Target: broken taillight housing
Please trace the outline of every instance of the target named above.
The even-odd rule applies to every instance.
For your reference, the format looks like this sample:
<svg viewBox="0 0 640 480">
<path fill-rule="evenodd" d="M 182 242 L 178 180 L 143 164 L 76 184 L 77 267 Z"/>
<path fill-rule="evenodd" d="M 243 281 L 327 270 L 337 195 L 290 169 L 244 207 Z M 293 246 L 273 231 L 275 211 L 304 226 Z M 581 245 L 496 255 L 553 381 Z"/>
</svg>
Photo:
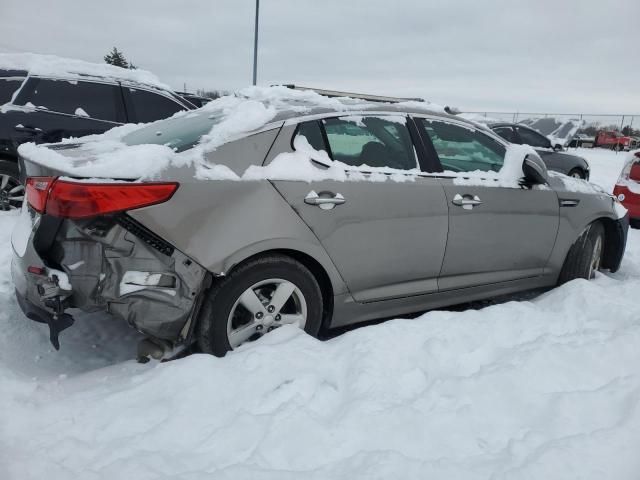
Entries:
<svg viewBox="0 0 640 480">
<path fill-rule="evenodd" d="M 124 183 L 91 183 L 57 179 L 50 177 L 28 177 L 27 182 L 27 201 L 36 211 L 57 217 L 76 219 L 86 218 L 130 210 L 154 205 L 168 201 L 178 188 L 179 184 L 174 182 Z"/>
</svg>

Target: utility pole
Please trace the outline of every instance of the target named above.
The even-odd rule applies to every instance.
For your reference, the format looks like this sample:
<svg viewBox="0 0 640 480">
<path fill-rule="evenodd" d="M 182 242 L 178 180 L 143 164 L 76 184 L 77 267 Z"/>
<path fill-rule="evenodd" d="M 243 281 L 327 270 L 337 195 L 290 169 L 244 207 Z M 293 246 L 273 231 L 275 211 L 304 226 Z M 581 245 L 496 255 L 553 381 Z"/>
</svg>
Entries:
<svg viewBox="0 0 640 480">
<path fill-rule="evenodd" d="M 259 9 L 259 0 L 256 0 L 255 17 L 254 43 L 253 67 L 253 85 L 255 86 L 257 82 L 257 59 L 258 41 Z"/>
</svg>

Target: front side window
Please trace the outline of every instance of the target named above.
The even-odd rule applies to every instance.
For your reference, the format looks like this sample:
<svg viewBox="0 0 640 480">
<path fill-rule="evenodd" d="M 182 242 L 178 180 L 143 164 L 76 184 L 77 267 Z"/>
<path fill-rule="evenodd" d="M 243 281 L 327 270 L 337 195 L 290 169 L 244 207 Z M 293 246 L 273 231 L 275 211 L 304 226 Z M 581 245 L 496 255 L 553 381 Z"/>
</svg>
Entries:
<svg viewBox="0 0 640 480">
<path fill-rule="evenodd" d="M 505 147 L 490 137 L 470 127 L 465 127 L 441 121 L 425 119 L 417 119 L 427 137 L 431 140 L 444 170 L 456 172 L 489 171 L 499 171 L 503 164 L 506 151 Z"/>
<path fill-rule="evenodd" d="M 119 122 L 117 104 L 120 98 L 119 87 L 114 85 L 81 81 L 72 81 L 37 78 L 30 78 L 28 88 L 23 89 L 25 94 L 20 93 L 15 103 L 21 105 L 31 104 L 51 111 L 115 122 Z"/>
<path fill-rule="evenodd" d="M 547 138 L 540 134 L 528 128 L 519 126 L 516 128 L 521 139 L 524 144 L 529 145 L 533 147 L 546 148 L 550 148 L 551 146 L 550 142 Z"/>
<path fill-rule="evenodd" d="M 330 149 L 333 159 L 354 167 L 375 167 L 379 168 L 384 167 L 398 169 L 409 170 L 417 168 L 417 162 L 413 145 L 406 123 L 406 118 L 402 116 L 377 117 L 371 116 L 344 116 L 346 117 L 324 119 L 323 123 Z"/>
<path fill-rule="evenodd" d="M 148 91 L 133 88 L 129 88 L 129 102 L 127 102 L 127 110 L 130 116 L 134 118 L 137 123 L 146 123 L 167 118 L 178 112 L 187 109 L 175 101 L 162 95 Z"/>
</svg>

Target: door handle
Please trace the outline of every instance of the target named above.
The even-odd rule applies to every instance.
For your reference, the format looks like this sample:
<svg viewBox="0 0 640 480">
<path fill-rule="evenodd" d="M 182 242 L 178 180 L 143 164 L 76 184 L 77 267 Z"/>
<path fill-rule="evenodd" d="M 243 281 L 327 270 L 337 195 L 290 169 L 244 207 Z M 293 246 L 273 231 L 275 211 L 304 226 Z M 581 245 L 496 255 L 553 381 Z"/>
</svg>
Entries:
<svg viewBox="0 0 640 480">
<path fill-rule="evenodd" d="M 477 195 L 464 195 L 456 194 L 451 202 L 456 206 L 460 206 L 464 209 L 470 210 L 475 206 L 482 204 L 482 202 Z"/>
<path fill-rule="evenodd" d="M 308 193 L 304 200 L 306 204 L 317 206 L 325 210 L 333 209 L 336 205 L 340 205 L 346 202 L 345 198 L 339 193 L 334 194 L 330 192 L 321 192 L 319 196 L 314 190 Z"/>
<path fill-rule="evenodd" d="M 20 132 L 33 133 L 38 133 L 42 131 L 40 128 L 27 126 L 20 125 L 16 125 L 13 129 Z"/>
</svg>

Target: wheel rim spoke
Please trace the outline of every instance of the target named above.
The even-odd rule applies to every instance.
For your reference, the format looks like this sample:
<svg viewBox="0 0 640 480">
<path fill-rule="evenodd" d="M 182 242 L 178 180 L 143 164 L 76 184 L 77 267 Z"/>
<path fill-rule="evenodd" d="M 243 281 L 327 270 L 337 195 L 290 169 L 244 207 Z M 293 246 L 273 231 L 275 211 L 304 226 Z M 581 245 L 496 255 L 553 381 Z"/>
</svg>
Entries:
<svg viewBox="0 0 640 480">
<path fill-rule="evenodd" d="M 300 314 L 282 314 L 279 323 L 282 324 L 296 324 L 301 325 L 304 320 L 304 316 Z"/>
<path fill-rule="evenodd" d="M 255 322 L 251 322 L 250 324 L 243 326 L 237 329 L 230 332 L 228 336 L 231 347 L 234 348 L 244 343 L 252 337 L 256 332 L 256 326 L 257 326 Z"/>
<path fill-rule="evenodd" d="M 4 190 L 6 187 L 10 178 L 8 175 L 1 175 L 0 186 L 0 190 Z"/>
<path fill-rule="evenodd" d="M 283 282 L 278 285 L 271 299 L 270 303 L 275 309 L 274 313 L 279 313 L 282 308 L 289 299 L 293 293 L 296 287 L 293 283 L 289 282 Z"/>
<path fill-rule="evenodd" d="M 18 185 L 7 192 L 10 194 L 14 194 L 24 190 L 24 188 L 22 185 Z"/>
<path fill-rule="evenodd" d="M 13 197 L 8 197 L 8 200 L 11 201 L 22 201 L 24 200 L 24 196 L 19 196 L 15 197 L 15 196 Z"/>
<path fill-rule="evenodd" d="M 243 293 L 240 298 L 240 303 L 248 310 L 254 315 L 260 312 L 264 313 L 265 311 L 264 306 L 252 287 Z"/>
</svg>

